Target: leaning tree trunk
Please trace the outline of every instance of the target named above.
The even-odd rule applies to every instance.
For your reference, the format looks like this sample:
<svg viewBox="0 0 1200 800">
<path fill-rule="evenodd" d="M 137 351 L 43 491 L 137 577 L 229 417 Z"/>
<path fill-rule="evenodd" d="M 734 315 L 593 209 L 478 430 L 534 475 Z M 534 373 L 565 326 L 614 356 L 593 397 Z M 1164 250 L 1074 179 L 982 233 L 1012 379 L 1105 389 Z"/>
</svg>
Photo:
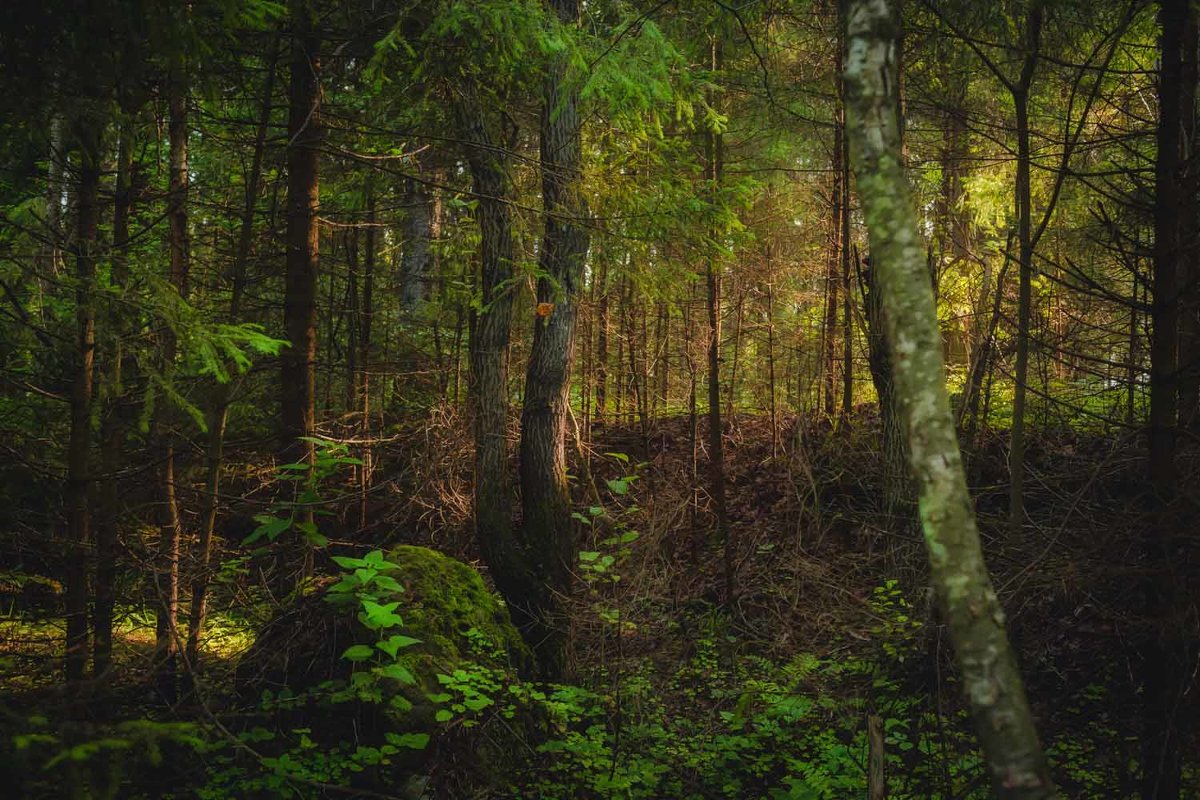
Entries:
<svg viewBox="0 0 1200 800">
<path fill-rule="evenodd" d="M 545 228 L 539 266 L 542 275 L 537 284 L 538 307 L 527 371 L 521 420 L 520 471 L 523 545 L 535 571 L 546 583 L 536 621 L 540 629 L 534 648 L 542 675 L 559 676 L 564 670 L 568 633 L 559 598 L 569 591 L 574 548 L 565 448 L 565 439 L 579 290 L 589 241 L 584 221 L 587 211 L 580 184 L 581 141 L 577 82 L 568 82 L 568 59 L 563 54 L 552 60 L 545 80 L 541 124 L 541 162 Z M 548 0 L 551 9 L 565 26 L 578 24 L 580 0 Z"/>
<path fill-rule="evenodd" d="M 859 194 L 870 236 L 871 256 L 886 313 L 887 338 L 895 389 L 910 448 L 910 466 L 919 488 L 920 509 L 934 587 L 956 651 L 969 704 L 996 795 L 1001 798 L 1047 798 L 1055 795 L 1016 662 L 1003 625 L 1003 613 L 988 575 L 967 487 L 945 384 L 941 339 L 927 269 L 923 242 L 901 160 L 899 111 L 897 92 L 898 17 L 894 4 L 885 0 L 849 0 L 847 7 L 847 57 L 845 70 L 849 135 Z"/>
</svg>

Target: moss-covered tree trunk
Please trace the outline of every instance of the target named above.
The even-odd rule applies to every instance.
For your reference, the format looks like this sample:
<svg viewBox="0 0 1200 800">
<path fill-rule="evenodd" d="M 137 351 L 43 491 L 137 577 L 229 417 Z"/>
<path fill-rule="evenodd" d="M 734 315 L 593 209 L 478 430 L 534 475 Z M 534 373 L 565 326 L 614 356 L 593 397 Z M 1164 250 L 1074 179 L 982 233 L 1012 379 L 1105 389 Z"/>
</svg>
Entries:
<svg viewBox="0 0 1200 800">
<path fill-rule="evenodd" d="M 884 308 L 895 391 L 910 446 L 910 464 L 919 492 L 920 513 L 937 596 L 953 640 L 967 696 L 996 796 L 1003 798 L 1047 798 L 1055 795 L 1017 666 L 1003 626 L 1003 614 L 985 566 L 947 394 L 935 305 L 927 274 L 925 248 L 901 162 L 897 67 L 898 17 L 894 3 L 887 0 L 848 0 L 846 78 L 848 130 L 858 189 L 870 235 L 871 255 Z"/>
</svg>

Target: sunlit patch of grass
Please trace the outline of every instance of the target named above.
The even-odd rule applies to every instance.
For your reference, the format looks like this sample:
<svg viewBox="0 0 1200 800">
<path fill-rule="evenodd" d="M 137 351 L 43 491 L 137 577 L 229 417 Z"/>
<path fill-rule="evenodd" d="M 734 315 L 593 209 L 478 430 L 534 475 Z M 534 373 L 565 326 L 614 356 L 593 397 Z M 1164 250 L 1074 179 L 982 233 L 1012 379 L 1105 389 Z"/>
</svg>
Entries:
<svg viewBox="0 0 1200 800">
<path fill-rule="evenodd" d="M 62 618 L 35 618 L 30 616 L 8 615 L 0 617 L 0 693 L 27 691 L 61 682 L 66 637 L 65 622 Z M 155 622 L 152 610 L 137 606 L 118 608 L 113 630 L 113 664 L 125 675 L 135 675 L 145 668 L 155 645 Z M 207 619 L 201 643 L 201 654 L 205 661 L 231 661 L 253 644 L 255 631 L 246 623 L 216 612 Z M 180 623 L 180 639 L 186 638 L 187 622 L 184 618 Z"/>
</svg>

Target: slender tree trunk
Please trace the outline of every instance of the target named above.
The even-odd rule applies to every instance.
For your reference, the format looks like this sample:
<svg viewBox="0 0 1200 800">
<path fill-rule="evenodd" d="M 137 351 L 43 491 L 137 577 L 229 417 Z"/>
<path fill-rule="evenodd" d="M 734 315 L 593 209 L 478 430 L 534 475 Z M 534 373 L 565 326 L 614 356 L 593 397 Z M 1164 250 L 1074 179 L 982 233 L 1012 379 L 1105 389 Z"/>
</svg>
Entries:
<svg viewBox="0 0 1200 800">
<path fill-rule="evenodd" d="M 47 272 L 51 275 L 59 275 L 62 270 L 62 253 L 64 236 L 62 220 L 65 163 L 67 158 L 66 145 L 66 121 L 62 113 L 54 113 L 50 121 L 46 208 L 47 245 L 46 260 Z"/>
<path fill-rule="evenodd" d="M 1031 187 L 1031 154 L 1029 112 L 1029 95 L 1039 55 L 1042 20 L 1042 0 L 1030 0 L 1025 26 L 1024 62 L 1018 82 L 1010 86 L 1016 114 L 1017 155 L 1015 196 L 1018 216 L 1019 280 L 1013 411 L 1009 459 L 1010 484 L 1009 523 L 1014 532 L 1020 531 L 1024 524 L 1024 477 L 1026 398 L 1029 356 L 1033 258 L 1032 204 Z"/>
<path fill-rule="evenodd" d="M 1014 234 L 1010 229 L 1004 253 L 1004 260 L 996 281 L 990 317 L 980 341 L 975 350 L 968 372 L 968 377 L 965 389 L 960 423 L 965 420 L 964 427 L 970 438 L 974 439 L 979 419 L 980 403 L 985 379 L 990 373 L 996 346 L 996 335 L 999 325 L 1004 294 L 1005 279 L 1011 260 L 1011 250 Z M 981 296 L 985 298 L 989 288 L 986 284 Z"/>
<path fill-rule="evenodd" d="M 706 265 L 707 307 L 709 328 L 707 345 L 709 448 L 709 485 L 718 544 L 722 547 L 724 590 L 724 599 L 729 602 L 734 598 L 736 587 L 734 548 L 728 519 L 721 411 L 720 376 L 721 313 L 722 267 L 715 253 L 709 252 Z M 710 127 L 706 137 L 706 176 L 712 203 L 717 201 L 723 170 L 723 137 L 720 131 Z M 717 74 L 723 67 L 722 44 L 720 34 L 712 35 L 710 53 L 712 70 Z M 716 101 L 710 96 L 710 104 Z M 713 239 L 717 238 L 714 230 Z"/>
<path fill-rule="evenodd" d="M 65 673 L 68 684 L 82 681 L 85 674 L 89 645 L 87 608 L 88 604 L 87 564 L 92 521 L 89 500 L 92 477 L 90 469 L 92 400 L 96 338 L 94 296 L 100 203 L 99 196 L 103 123 L 85 114 L 75 121 L 75 137 L 79 146 L 79 162 L 76 199 L 77 219 L 75 235 L 76 325 L 75 361 L 70 404 L 71 423 L 67 459 L 66 503 L 67 521 L 67 560 L 65 578 L 66 624 Z"/>
<path fill-rule="evenodd" d="M 534 321 L 533 341 L 527 369 L 521 422 L 520 467 L 524 549 L 534 561 L 534 570 L 545 581 L 544 599 L 537 610 L 539 635 L 533 646 L 543 675 L 556 677 L 564 673 L 568 635 L 560 598 L 569 593 L 575 551 L 565 450 L 568 405 L 580 287 L 589 242 L 584 220 L 587 210 L 581 187 L 581 146 L 578 89 L 568 82 L 568 58 L 560 56 L 552 59 L 544 83 L 540 146 L 545 228 L 539 261 L 542 275 L 537 284 L 538 311 Z M 565 26 L 578 24 L 580 0 L 548 0 L 550 9 Z"/>
<path fill-rule="evenodd" d="M 853 333 L 850 213 L 850 166 L 846 152 L 844 99 L 845 95 L 844 82 L 838 69 L 837 74 L 838 109 L 835 120 L 836 152 L 835 162 L 839 165 L 839 179 L 841 190 L 836 198 L 839 202 L 836 217 L 838 224 L 837 240 L 841 274 L 842 304 L 842 380 L 841 417 L 843 423 L 848 422 L 853 409 Z M 844 49 L 839 35 L 839 53 Z"/>
<path fill-rule="evenodd" d="M 735 308 L 734 317 L 734 328 L 732 344 L 732 358 L 729 376 L 726 405 L 726 417 L 731 425 L 735 423 L 735 407 L 741 363 L 740 357 L 744 319 L 745 297 L 744 293 L 739 295 Z"/>
<path fill-rule="evenodd" d="M 188 672 L 185 678 L 185 693 L 191 694 L 194 688 L 192 675 L 200 668 L 200 645 L 208 610 L 208 590 L 211 578 L 215 531 L 220 504 L 220 486 L 223 464 L 225 436 L 233 387 L 232 380 L 214 387 L 213 402 L 208 414 L 205 487 L 195 573 L 192 578 L 185 660 Z M 254 232 L 255 211 L 261 186 L 263 159 L 270 120 L 279 48 L 277 38 L 272 44 L 257 123 L 250 169 L 247 176 L 237 243 L 231 270 L 230 321 L 236 323 L 240 317 Z"/>
<path fill-rule="evenodd" d="M 768 269 L 770 273 L 766 289 L 767 311 L 767 356 L 769 400 L 769 409 L 771 425 L 772 451 L 772 458 L 778 458 L 780 445 L 777 394 L 777 386 L 775 344 L 774 276 L 771 265 L 772 248 L 768 243 L 767 250 Z"/>
<path fill-rule="evenodd" d="M 1177 716 L 1189 683 L 1189 661 L 1182 631 L 1189 628 L 1179 619 L 1188 603 L 1175 570 L 1177 476 L 1176 449 L 1178 401 L 1179 289 L 1180 268 L 1184 260 L 1183 178 L 1183 81 L 1185 54 L 1183 50 L 1192 5 L 1189 0 L 1160 0 L 1161 56 L 1155 185 L 1150 392 L 1149 449 L 1150 511 L 1156 523 L 1145 539 L 1148 573 L 1145 583 L 1147 614 L 1152 626 L 1143 645 L 1144 693 L 1142 756 L 1142 800 L 1174 800 L 1180 796 L 1182 759 L 1181 738 L 1185 722 Z"/>
<path fill-rule="evenodd" d="M 835 413 L 836 358 L 837 325 L 839 306 L 839 251 L 841 199 L 841 163 L 842 154 L 840 146 L 834 146 L 833 181 L 830 204 L 832 224 L 830 229 L 825 288 L 825 312 L 822 332 L 823 380 L 823 400 L 821 407 L 826 416 L 832 420 Z"/>
<path fill-rule="evenodd" d="M 360 502 L 359 525 L 360 530 L 367 528 L 368 514 L 368 494 L 373 466 L 373 452 L 369 441 L 371 436 L 371 404 L 370 381 L 372 348 L 371 343 L 374 308 L 374 289 L 377 252 L 377 224 L 376 201 L 373 182 L 368 178 L 366 189 L 367 213 L 366 219 L 365 250 L 363 257 L 362 296 L 360 306 L 358 344 L 360 350 L 358 358 L 359 371 L 356 377 L 356 397 L 361 415 L 360 434 L 364 441 L 360 458 Z M 456 328 L 455 356 L 457 369 L 457 341 L 458 333 Z"/>
<path fill-rule="evenodd" d="M 864 316 L 866 320 L 869 370 L 878 399 L 881 429 L 881 476 L 884 510 L 894 523 L 906 524 L 914 518 L 910 509 L 912 489 L 907 467 L 908 451 L 892 375 L 891 359 L 887 344 L 886 308 L 875 268 L 871 265 L 860 267 L 859 283 L 864 302 Z"/>
<path fill-rule="evenodd" d="M 159 546 L 155 583 L 157 605 L 156 626 L 156 684 L 161 697 L 169 705 L 177 700 L 179 561 L 182 532 L 176 489 L 175 435 L 170 403 L 164 396 L 156 414 L 155 437 L 159 448 L 161 463 L 159 478 Z M 187 81 L 181 57 L 176 58 L 170 67 L 168 77 L 169 124 L 168 129 L 170 170 L 167 209 L 170 261 L 170 284 L 184 303 L 188 294 L 189 266 L 188 198 L 189 184 L 188 156 Z M 177 335 L 169 325 L 164 325 L 162 335 L 161 353 L 164 381 L 169 385 L 173 379 L 177 354 Z"/>
<path fill-rule="evenodd" d="M 898 13 L 888 0 L 849 0 L 846 8 L 848 53 L 846 63 L 848 126 L 858 188 L 870 237 L 872 260 L 884 308 L 893 379 L 910 448 L 910 465 L 919 488 L 922 523 L 931 565 L 931 578 L 958 657 L 964 688 L 997 798 L 1030 800 L 1055 796 L 1013 652 L 1003 627 L 1003 614 L 985 566 L 945 385 L 941 338 L 916 213 L 902 165 L 897 87 Z"/>
<path fill-rule="evenodd" d="M 597 280 L 599 296 L 597 318 L 595 385 L 595 419 L 604 422 L 606 410 L 609 325 L 608 262 L 607 258 L 600 258 Z"/>
<path fill-rule="evenodd" d="M 111 665 L 120 517 L 120 487 L 118 477 L 127 421 L 122 411 L 124 372 L 123 327 L 121 315 L 112 315 L 113 332 L 108 357 L 110 361 L 105 379 L 109 406 L 101 424 L 101 468 L 103 482 L 100 500 L 101 512 L 95 532 L 97 564 L 93 618 L 93 673 L 97 678 L 105 675 Z M 112 235 L 111 281 L 118 290 L 123 289 L 128 279 L 128 249 L 133 196 L 131 183 L 134 128 L 129 113 L 122 115 L 119 134 Z"/>
<path fill-rule="evenodd" d="M 1181 156 L 1186 166 L 1179 177 L 1182 182 L 1180 246 L 1182 250 L 1180 282 L 1180 374 L 1179 397 L 1180 427 L 1195 433 L 1200 432 L 1200 143 L 1196 140 L 1200 133 L 1200 108 L 1197 104 L 1200 93 L 1200 65 L 1197 54 L 1200 48 L 1200 13 L 1193 2 L 1184 24 L 1182 49 L 1183 55 L 1180 67 L 1180 126 L 1183 138 Z"/>
</svg>

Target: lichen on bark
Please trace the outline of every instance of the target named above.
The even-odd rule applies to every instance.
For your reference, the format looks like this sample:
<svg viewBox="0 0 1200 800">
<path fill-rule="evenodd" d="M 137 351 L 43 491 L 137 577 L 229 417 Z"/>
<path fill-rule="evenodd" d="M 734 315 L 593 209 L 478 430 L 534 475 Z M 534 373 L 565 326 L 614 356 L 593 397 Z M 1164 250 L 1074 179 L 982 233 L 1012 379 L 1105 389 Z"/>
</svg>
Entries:
<svg viewBox="0 0 1200 800">
<path fill-rule="evenodd" d="M 896 396 L 909 445 L 909 463 L 918 489 L 920 517 L 931 566 L 932 581 L 955 648 L 965 691 L 996 796 L 1003 798 L 1042 799 L 1056 796 L 1003 620 L 1003 613 L 986 568 L 964 472 L 947 391 L 935 302 L 926 267 L 925 249 L 901 160 L 897 54 L 898 11 L 888 0 L 851 0 L 846 4 L 847 46 L 845 69 L 848 136 L 859 193 L 869 233 L 871 260 L 881 293 Z"/>
</svg>

